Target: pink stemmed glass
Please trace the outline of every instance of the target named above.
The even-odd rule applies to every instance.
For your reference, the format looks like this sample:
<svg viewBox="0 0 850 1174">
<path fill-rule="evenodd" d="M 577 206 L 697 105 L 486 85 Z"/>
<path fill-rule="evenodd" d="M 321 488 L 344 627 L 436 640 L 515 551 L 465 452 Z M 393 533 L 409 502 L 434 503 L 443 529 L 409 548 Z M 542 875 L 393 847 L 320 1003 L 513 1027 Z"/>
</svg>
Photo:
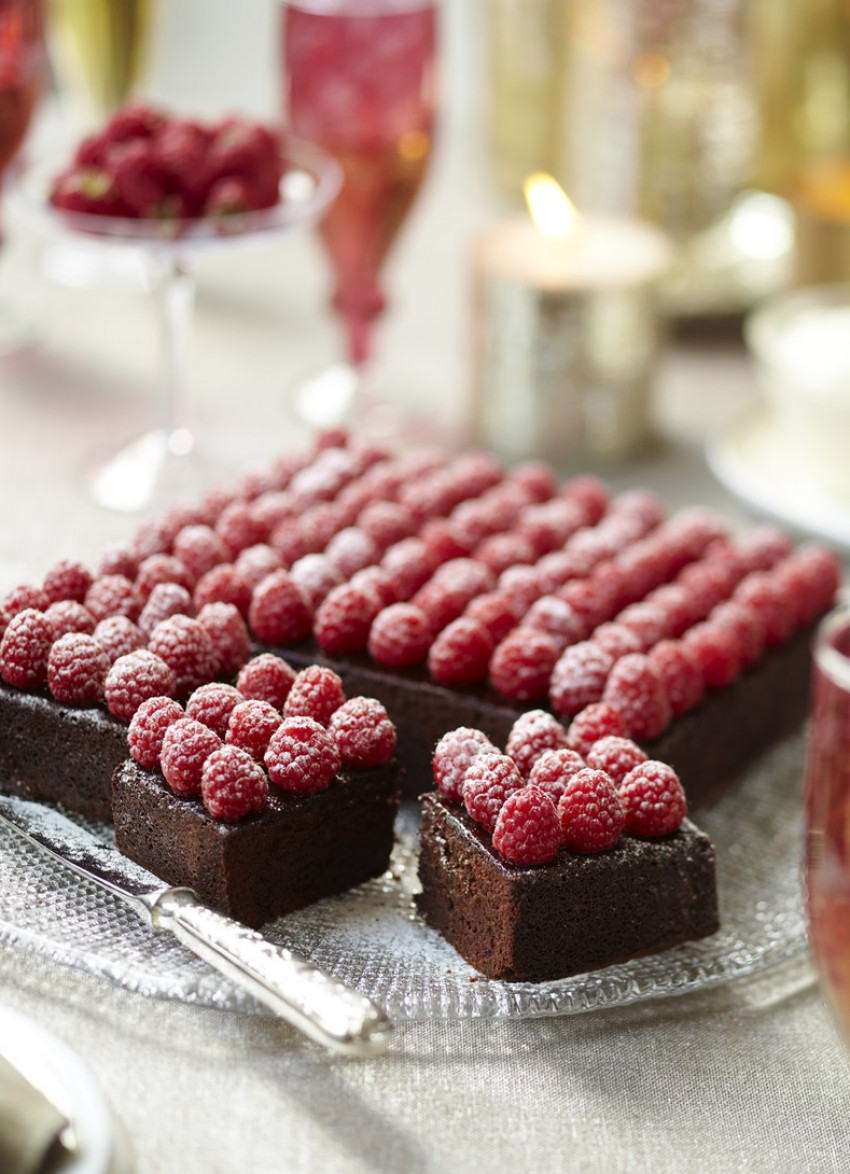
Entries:
<svg viewBox="0 0 850 1174">
<path fill-rule="evenodd" d="M 434 131 L 435 107 L 436 5 L 434 0 L 283 0 L 281 16 L 284 121 L 295 134 L 321 145 L 342 166 L 343 189 L 320 223 L 320 234 L 336 275 L 333 305 L 345 326 L 348 360 L 309 380 L 299 389 L 296 406 L 304 417 L 317 424 L 330 424 L 363 407 L 362 393 L 370 371 L 375 323 L 387 303 L 380 279 L 383 264 L 426 174 Z"/>
</svg>

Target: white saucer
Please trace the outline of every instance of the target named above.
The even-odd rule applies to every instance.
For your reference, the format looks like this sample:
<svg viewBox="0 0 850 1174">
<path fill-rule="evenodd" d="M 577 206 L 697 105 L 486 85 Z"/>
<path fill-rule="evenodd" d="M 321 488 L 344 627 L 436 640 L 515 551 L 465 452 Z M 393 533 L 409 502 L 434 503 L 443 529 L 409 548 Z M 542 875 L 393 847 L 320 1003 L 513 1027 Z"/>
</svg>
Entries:
<svg viewBox="0 0 850 1174">
<path fill-rule="evenodd" d="M 782 436 L 766 406 L 758 406 L 738 418 L 706 444 L 706 458 L 713 473 L 728 490 L 757 511 L 772 517 L 805 534 L 821 538 L 850 552 L 850 499 L 831 493 L 813 479 L 788 447 L 787 436 Z"/>
<path fill-rule="evenodd" d="M 127 1170 L 125 1145 L 107 1101 L 89 1069 L 75 1052 L 30 1018 L 12 1009 L 0 1007 L 0 1047 L 3 1055 L 30 1083 L 47 1097 L 68 1119 L 68 1141 L 71 1151 L 61 1166 L 62 1174 L 124 1174 Z"/>
</svg>

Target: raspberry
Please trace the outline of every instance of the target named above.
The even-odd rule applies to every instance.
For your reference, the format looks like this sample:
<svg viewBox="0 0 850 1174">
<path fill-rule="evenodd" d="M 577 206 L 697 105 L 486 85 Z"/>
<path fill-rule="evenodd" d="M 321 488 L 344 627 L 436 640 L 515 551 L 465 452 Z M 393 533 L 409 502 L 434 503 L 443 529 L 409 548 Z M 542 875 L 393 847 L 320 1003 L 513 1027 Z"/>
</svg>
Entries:
<svg viewBox="0 0 850 1174">
<path fill-rule="evenodd" d="M 29 608 L 12 615 L 0 641 L 0 675 L 6 683 L 17 688 L 29 690 L 37 688 L 46 681 L 48 657 L 54 636 L 53 627 L 41 611 Z"/>
<path fill-rule="evenodd" d="M 384 552 L 387 548 L 412 534 L 415 528 L 415 521 L 409 510 L 399 503 L 388 501 L 372 501 L 357 515 L 357 525 L 360 530 L 368 535 L 376 545 L 380 552 Z"/>
<path fill-rule="evenodd" d="M 736 633 L 730 625 L 714 622 L 705 622 L 696 625 L 683 635 L 681 644 L 692 653 L 700 667 L 706 687 L 721 688 L 729 684 L 738 676 L 741 666 L 741 658 Z"/>
<path fill-rule="evenodd" d="M 788 638 L 794 621 L 794 604 L 785 599 L 777 581 L 769 572 L 753 572 L 745 577 L 736 589 L 733 598 L 737 602 L 756 615 L 763 625 L 765 647 L 778 647 Z"/>
<path fill-rule="evenodd" d="M 620 788 L 620 799 L 625 811 L 626 830 L 633 835 L 654 838 L 670 835 L 679 828 L 687 813 L 687 804 L 681 784 L 675 771 L 668 765 L 649 759 L 629 773 Z"/>
<path fill-rule="evenodd" d="M 279 553 L 267 544 L 258 544 L 240 552 L 234 565 L 236 569 L 253 591 L 267 575 L 283 568 L 283 563 Z"/>
<path fill-rule="evenodd" d="M 565 486 L 562 492 L 563 497 L 580 505 L 586 516 L 586 524 L 594 525 L 600 520 L 607 510 L 609 501 L 609 494 L 607 488 L 601 480 L 593 475 L 586 474 L 574 478 Z"/>
<path fill-rule="evenodd" d="M 215 566 L 229 561 L 229 551 L 219 536 L 210 526 L 199 524 L 184 526 L 174 537 L 173 553 L 182 562 L 191 578 L 195 582 Z"/>
<path fill-rule="evenodd" d="M 797 581 L 797 586 L 792 589 L 791 601 L 794 607 L 796 621 L 801 625 L 807 625 L 833 605 L 841 580 L 841 564 L 833 552 L 815 543 L 809 543 L 800 547 L 782 564 L 786 575 L 791 574 Z M 782 581 L 788 583 L 787 577 Z"/>
<path fill-rule="evenodd" d="M 158 696 L 150 698 L 139 706 L 130 722 L 127 735 L 130 754 L 143 768 L 152 769 L 158 766 L 164 737 L 167 730 L 171 725 L 185 716 L 182 707 L 171 698 Z"/>
<path fill-rule="evenodd" d="M 566 648 L 552 670 L 549 695 L 553 709 L 562 717 L 577 714 L 587 706 L 601 699 L 607 678 L 615 661 L 604 649 L 589 641 L 584 641 Z"/>
<path fill-rule="evenodd" d="M 154 587 L 138 618 L 138 627 L 145 637 L 149 638 L 155 627 L 160 623 L 177 615 L 193 616 L 195 610 L 191 596 L 186 588 L 176 583 L 161 583 Z"/>
<path fill-rule="evenodd" d="M 382 605 L 382 601 L 376 592 L 355 587 L 350 584 L 344 584 L 332 590 L 316 613 L 314 624 L 315 636 L 323 650 L 330 654 L 346 653 L 363 651 L 367 646 L 370 628 Z"/>
<path fill-rule="evenodd" d="M 115 544 L 104 549 L 101 553 L 97 568 L 97 577 L 100 578 L 112 575 L 121 575 L 130 580 L 134 580 L 138 569 L 138 560 L 129 548 L 119 544 Z"/>
<path fill-rule="evenodd" d="M 292 496 L 286 491 L 268 491 L 263 493 L 251 502 L 251 516 L 256 523 L 262 527 L 262 532 L 268 536 L 283 520 L 294 516 L 292 501 Z M 237 564 L 241 555 L 247 550 L 255 550 L 257 546 L 265 546 L 267 539 L 263 539 L 259 542 L 241 549 L 236 556 Z M 272 569 L 282 569 L 279 564 Z"/>
<path fill-rule="evenodd" d="M 553 671 L 559 656 L 559 648 L 556 642 L 544 632 L 531 628 L 520 628 L 509 634 L 496 649 L 490 661 L 490 682 L 497 691 L 510 700 L 523 702 L 540 700 L 545 697 Z"/>
<path fill-rule="evenodd" d="M 530 505 L 522 510 L 518 524 L 518 531 L 530 544 L 539 559 L 553 551 L 562 557 L 565 553 L 561 549 L 583 524 L 584 515 L 577 503 L 561 498 L 541 504 Z"/>
<path fill-rule="evenodd" d="M 11 617 L 3 608 L 0 604 L 0 638 L 1 638 L 8 624 Z"/>
<path fill-rule="evenodd" d="M 676 583 L 668 583 L 656 588 L 647 598 L 647 602 L 655 604 L 665 612 L 668 635 L 672 638 L 678 637 L 698 618 L 695 611 L 693 602 L 685 588 Z"/>
<path fill-rule="evenodd" d="M 121 575 L 108 575 L 94 580 L 86 595 L 84 604 L 97 622 L 113 615 L 124 615 L 134 622 L 138 617 L 142 605 L 133 582 Z"/>
<path fill-rule="evenodd" d="M 244 619 L 236 607 L 228 603 L 208 603 L 202 607 L 196 619 L 210 639 L 213 658 L 212 675 L 216 677 L 230 677 L 236 674 L 250 657 L 250 638 Z"/>
<path fill-rule="evenodd" d="M 163 736 L 160 757 L 160 767 L 165 780 L 176 795 L 186 798 L 196 798 L 201 796 L 201 781 L 203 766 L 209 756 L 222 748 L 221 740 L 212 730 L 198 721 L 184 717 L 170 723 Z"/>
<path fill-rule="evenodd" d="M 660 676 L 674 715 L 678 715 L 689 711 L 698 705 L 704 696 L 705 683 L 702 670 L 694 653 L 680 640 L 661 641 L 648 655 L 651 662 Z"/>
<path fill-rule="evenodd" d="M 624 657 L 615 664 L 607 680 L 603 696 L 603 700 L 619 711 L 626 725 L 629 735 L 639 741 L 649 740 L 659 736 L 667 727 L 672 717 L 672 710 L 659 673 L 648 658 L 641 654 L 631 654 Z"/>
<path fill-rule="evenodd" d="M 186 716 L 202 723 L 210 728 L 223 740 L 226 734 L 230 716 L 236 706 L 244 700 L 240 692 L 232 686 L 219 682 L 212 682 L 201 686 L 192 693 L 186 704 Z"/>
<path fill-rule="evenodd" d="M 92 582 L 92 575 L 82 563 L 64 558 L 58 562 L 48 571 L 43 583 L 43 589 L 50 603 L 67 600 L 82 603 Z"/>
<path fill-rule="evenodd" d="M 248 661 L 240 671 L 236 683 L 237 689 L 244 698 L 266 701 L 282 712 L 288 695 L 297 674 L 286 661 L 270 653 L 263 653 Z"/>
<path fill-rule="evenodd" d="M 461 616 L 448 625 L 435 639 L 428 654 L 428 669 L 433 680 L 442 685 L 469 685 L 486 679 L 494 644 L 491 636 L 485 627 L 476 620 Z"/>
<path fill-rule="evenodd" d="M 2 605 L 7 614 L 12 616 L 26 609 L 36 610 L 42 612 L 46 611 L 50 603 L 47 593 L 38 587 L 26 584 L 22 584 L 12 589 L 3 597 Z"/>
<path fill-rule="evenodd" d="M 248 614 L 249 625 L 257 639 L 266 643 L 281 645 L 300 642 L 310 635 L 312 628 L 312 615 L 303 595 L 287 571 L 278 571 L 265 578 L 254 591 Z"/>
<path fill-rule="evenodd" d="M 285 719 L 271 738 L 265 757 L 265 763 L 271 781 L 286 791 L 298 794 L 310 794 L 326 789 L 339 771 L 341 764 L 340 753 L 332 736 L 318 723 L 311 718 L 303 716 Z"/>
<path fill-rule="evenodd" d="M 594 631 L 592 637 L 592 643 L 605 650 L 614 661 L 628 654 L 642 651 L 642 643 L 638 635 L 630 628 L 619 622 L 608 622 L 600 625 Z"/>
<path fill-rule="evenodd" d="M 174 671 L 159 656 L 148 650 L 142 649 L 121 656 L 111 665 L 104 682 L 106 704 L 111 713 L 122 721 L 129 722 L 140 705 L 151 697 L 160 696 L 173 697 L 176 691 L 176 677 Z"/>
<path fill-rule="evenodd" d="M 543 595 L 532 604 L 522 621 L 522 628 L 534 628 L 544 632 L 552 638 L 558 646 L 559 653 L 566 647 L 583 639 L 585 632 L 585 623 L 570 605 L 555 595 Z"/>
<path fill-rule="evenodd" d="M 597 702 L 587 706 L 576 715 L 569 727 L 567 734 L 567 746 L 586 757 L 594 743 L 607 736 L 627 737 L 628 731 L 625 723 L 619 712 L 607 703 Z"/>
<path fill-rule="evenodd" d="M 516 625 L 518 616 L 509 596 L 497 590 L 478 596 L 469 603 L 464 613 L 467 618 L 477 620 L 488 630 L 495 644 L 500 643 Z"/>
<path fill-rule="evenodd" d="M 483 753 L 499 753 L 488 737 L 481 730 L 465 727 L 459 727 L 446 733 L 438 742 L 433 753 L 432 764 L 434 778 L 438 791 L 444 798 L 456 802 L 461 802 L 461 789 L 465 774 L 475 757 Z"/>
<path fill-rule="evenodd" d="M 617 617 L 617 622 L 634 632 L 640 643 L 639 651 L 646 652 L 662 639 L 671 635 L 667 614 L 658 605 L 648 601 L 628 605 Z"/>
<path fill-rule="evenodd" d="M 139 566 L 135 582 L 136 589 L 142 601 L 147 601 L 152 591 L 157 585 L 165 583 L 176 583 L 187 589 L 191 588 L 191 578 L 180 560 L 174 556 L 160 553 L 148 556 Z"/>
<path fill-rule="evenodd" d="M 555 806 L 549 796 L 536 787 L 529 785 L 509 796 L 500 810 L 493 834 L 493 847 L 503 859 L 510 863 L 521 866 L 532 866 L 545 864 L 554 859 L 562 843 L 562 833 Z"/>
<path fill-rule="evenodd" d="M 338 747 L 343 763 L 356 768 L 367 768 L 386 764 L 392 759 L 396 745 L 396 730 L 383 705 L 374 698 L 356 697 L 347 701 L 333 713 L 328 728 Z"/>
<path fill-rule="evenodd" d="M 346 700 L 342 681 L 338 675 L 327 667 L 311 665 L 297 673 L 285 702 L 283 713 L 285 717 L 310 717 L 324 727 L 327 727 L 332 715 Z"/>
<path fill-rule="evenodd" d="M 518 484 L 525 488 L 532 499 L 538 502 L 543 502 L 554 496 L 558 488 L 557 481 L 554 474 L 544 462 L 536 460 L 527 460 L 513 467 L 508 474 L 511 482 Z"/>
<path fill-rule="evenodd" d="M 215 750 L 206 758 L 201 771 L 200 788 L 201 797 L 205 808 L 213 818 L 229 822 L 235 822 L 252 812 L 260 812 L 265 808 L 268 798 L 268 780 L 264 769 L 246 753 L 236 746 L 228 745 Z"/>
<path fill-rule="evenodd" d="M 176 676 L 176 692 L 178 696 L 186 696 L 196 688 L 212 679 L 215 657 L 211 640 L 204 628 L 198 621 L 187 616 L 177 615 L 159 623 L 150 635 L 148 649 L 161 657 L 174 671 Z"/>
<path fill-rule="evenodd" d="M 621 785 L 625 778 L 634 768 L 647 760 L 648 756 L 635 742 L 627 738 L 609 735 L 594 742 L 587 753 L 587 766 L 597 771 L 605 772 L 617 786 Z"/>
<path fill-rule="evenodd" d="M 268 536 L 269 530 L 255 515 L 249 502 L 235 501 L 226 506 L 217 519 L 215 525 L 215 531 L 223 542 L 231 557 L 235 558 L 240 551 L 264 542 Z"/>
<path fill-rule="evenodd" d="M 397 601 L 392 579 L 379 565 L 375 564 L 367 567 L 355 573 L 348 582 L 354 589 L 371 591 L 377 594 L 383 605 L 388 606 Z"/>
<path fill-rule="evenodd" d="M 72 600 L 68 599 L 54 602 L 48 607 L 44 613 L 53 626 L 55 639 L 70 632 L 79 632 L 92 635 L 95 628 L 95 620 L 83 605 Z"/>
<path fill-rule="evenodd" d="M 363 568 L 378 562 L 381 556 L 381 550 L 373 538 L 364 531 L 356 527 L 348 527 L 335 534 L 328 544 L 325 551 L 326 556 L 346 580 Z"/>
<path fill-rule="evenodd" d="M 508 736 L 505 753 L 515 761 L 520 772 L 527 779 L 535 763 L 541 755 L 548 751 L 567 747 L 567 736 L 564 727 L 550 714 L 540 709 L 533 709 L 525 712 L 515 721 Z"/>
<path fill-rule="evenodd" d="M 461 789 L 462 800 L 469 815 L 489 833 L 493 833 L 500 810 L 509 796 L 523 787 L 525 782 L 512 758 L 498 753 L 482 753 L 474 759 L 465 774 Z"/>
<path fill-rule="evenodd" d="M 694 506 L 680 511 L 667 523 L 665 528 L 668 534 L 675 542 L 681 552 L 681 556 L 686 562 L 699 558 L 712 542 L 719 538 L 726 537 L 727 527 L 721 518 L 711 510 L 701 506 Z"/>
<path fill-rule="evenodd" d="M 58 702 L 74 705 L 96 705 L 103 697 L 103 685 L 110 663 L 105 653 L 92 636 L 76 632 L 59 636 L 50 649 L 47 665 L 47 684 L 51 693 Z"/>
<path fill-rule="evenodd" d="M 766 571 L 791 553 L 791 542 L 787 535 L 779 528 L 771 524 L 763 524 L 746 531 L 735 543 L 744 574 L 756 571 Z"/>
<path fill-rule="evenodd" d="M 588 579 L 572 579 L 556 590 L 556 596 L 568 604 L 584 626 L 583 635 L 587 635 L 601 624 L 610 619 L 612 613 L 608 603 L 600 593 L 595 583 Z"/>
<path fill-rule="evenodd" d="M 409 603 L 397 603 L 383 609 L 376 617 L 371 626 L 368 642 L 368 650 L 371 657 L 379 663 L 394 667 L 407 667 L 423 663 L 427 657 L 432 638 L 430 624 L 420 609 Z"/>
<path fill-rule="evenodd" d="M 535 567 L 531 566 L 510 567 L 499 576 L 498 585 L 499 590 L 508 598 L 512 606 L 519 616 L 525 615 L 531 606 L 543 593 L 541 582 Z"/>
<path fill-rule="evenodd" d="M 193 604 L 198 611 L 208 603 L 218 602 L 229 603 L 236 607 L 244 618 L 247 618 L 253 591 L 247 582 L 232 564 L 220 564 L 209 571 L 199 579 L 195 586 L 193 594 Z"/>
<path fill-rule="evenodd" d="M 312 611 L 317 610 L 331 590 L 344 582 L 343 576 L 325 555 L 314 553 L 305 555 L 294 563 L 290 570 L 291 577 L 302 593 Z"/>
<path fill-rule="evenodd" d="M 529 564 L 536 562 L 537 552 L 531 540 L 516 530 L 489 536 L 475 549 L 475 557 L 497 575 L 511 566 Z"/>
<path fill-rule="evenodd" d="M 139 627 L 125 616 L 118 615 L 106 619 L 97 624 L 93 633 L 94 638 L 104 650 L 110 662 L 114 663 L 119 657 L 144 647 L 145 639 Z"/>
<path fill-rule="evenodd" d="M 261 765 L 271 737 L 281 724 L 282 720 L 280 712 L 267 702 L 254 700 L 242 700 L 235 705 L 231 712 L 225 736 L 226 743 L 235 745 L 246 752 Z"/>
<path fill-rule="evenodd" d="M 546 750 L 534 763 L 528 776 L 529 783 L 538 787 L 550 796 L 556 804 L 571 778 L 578 772 L 585 769 L 587 764 L 581 755 L 575 751 L 565 747 L 556 749 Z"/>
<path fill-rule="evenodd" d="M 452 591 L 447 585 L 441 584 L 432 578 L 416 593 L 411 602 L 420 611 L 424 614 L 433 633 L 437 634 L 461 616 L 469 600 L 465 593 Z"/>
<path fill-rule="evenodd" d="M 569 781 L 557 804 L 557 814 L 565 846 L 575 853 L 590 854 L 606 851 L 617 843 L 625 825 L 625 813 L 613 781 L 602 769 L 588 769 L 577 772 Z"/>
<path fill-rule="evenodd" d="M 409 600 L 429 578 L 435 566 L 429 555 L 425 544 L 420 538 L 411 537 L 393 545 L 383 555 L 380 565 L 391 578 L 395 595 L 400 600 Z"/>
<path fill-rule="evenodd" d="M 177 532 L 171 524 L 164 518 L 160 517 L 147 520 L 140 525 L 134 535 L 132 543 L 132 552 L 136 562 L 136 571 L 139 564 L 152 555 L 160 553 L 169 553 Z"/>
<path fill-rule="evenodd" d="M 703 620 L 714 607 L 727 598 L 734 584 L 729 574 L 717 565 L 702 562 L 691 564 L 684 569 L 677 578 L 677 583 L 685 589 L 689 596 L 693 619 Z"/>
<path fill-rule="evenodd" d="M 487 567 L 474 559 L 468 558 L 455 558 L 437 567 L 432 581 L 448 589 L 452 594 L 464 597 L 467 603 L 478 595 L 493 588 L 496 577 Z"/>
</svg>

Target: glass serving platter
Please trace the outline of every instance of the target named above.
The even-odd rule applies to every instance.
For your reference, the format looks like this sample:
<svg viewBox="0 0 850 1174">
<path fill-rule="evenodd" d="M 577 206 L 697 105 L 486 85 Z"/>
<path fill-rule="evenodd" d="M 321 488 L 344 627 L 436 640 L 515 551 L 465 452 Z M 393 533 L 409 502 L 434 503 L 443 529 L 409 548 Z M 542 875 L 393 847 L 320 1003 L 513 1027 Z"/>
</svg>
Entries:
<svg viewBox="0 0 850 1174">
<path fill-rule="evenodd" d="M 391 868 L 384 876 L 345 895 L 329 899 L 268 926 L 264 931 L 269 940 L 297 949 L 340 980 L 377 1001 L 395 1019 L 527 1018 L 571 1014 L 697 991 L 759 973 L 808 950 L 805 910 L 801 886 L 803 737 L 799 735 L 773 749 L 709 811 L 697 814 L 697 822 L 715 840 L 722 929 L 708 939 L 591 973 L 540 984 L 490 981 L 479 976 L 415 911 L 417 809 L 403 809 Z M 0 939 L 146 995 L 259 1015 L 268 1014 L 255 1000 L 222 978 L 185 950 L 170 934 L 156 934 L 119 901 L 46 858 L 8 829 L 0 829 Z M 109 827 L 85 825 L 109 842 Z"/>
</svg>

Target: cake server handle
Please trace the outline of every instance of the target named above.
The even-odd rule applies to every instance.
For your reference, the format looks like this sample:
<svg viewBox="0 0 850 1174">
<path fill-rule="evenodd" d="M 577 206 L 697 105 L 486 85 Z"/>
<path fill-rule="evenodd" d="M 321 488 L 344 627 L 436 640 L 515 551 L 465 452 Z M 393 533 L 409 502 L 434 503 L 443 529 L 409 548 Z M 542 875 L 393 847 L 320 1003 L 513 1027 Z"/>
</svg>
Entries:
<svg viewBox="0 0 850 1174">
<path fill-rule="evenodd" d="M 385 1014 L 366 997 L 352 990 L 288 949 L 271 944 L 259 934 L 203 905 L 190 889 L 170 888 L 160 892 L 151 908 L 151 919 L 155 929 L 171 931 L 183 944 L 221 973 L 244 988 L 276 1013 L 317 1042 L 339 1053 L 351 1056 L 373 1055 L 383 1050 L 389 1041 L 393 1026 Z"/>
</svg>

